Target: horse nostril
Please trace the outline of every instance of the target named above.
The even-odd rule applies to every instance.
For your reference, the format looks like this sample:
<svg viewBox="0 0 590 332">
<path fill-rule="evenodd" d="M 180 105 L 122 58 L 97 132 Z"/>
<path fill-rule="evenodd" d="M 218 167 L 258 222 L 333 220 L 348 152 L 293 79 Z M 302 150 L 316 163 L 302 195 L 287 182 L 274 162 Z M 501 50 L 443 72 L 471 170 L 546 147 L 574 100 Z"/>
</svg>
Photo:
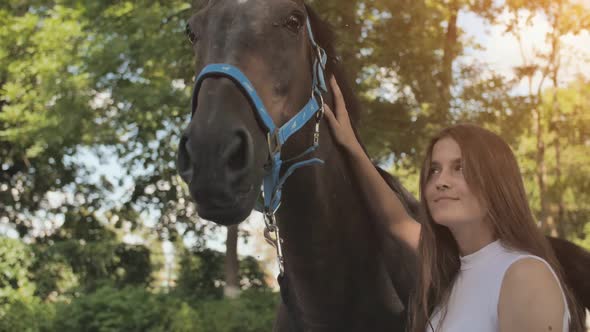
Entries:
<svg viewBox="0 0 590 332">
<path fill-rule="evenodd" d="M 246 150 L 244 146 L 243 141 L 239 141 L 236 145 L 235 150 L 231 154 L 227 165 L 230 170 L 234 171 L 238 171 L 243 168 L 244 163 L 245 165 L 246 155 L 245 157 Z"/>
<path fill-rule="evenodd" d="M 192 179 L 194 171 L 193 168 L 194 166 L 189 153 L 187 145 L 189 140 L 183 136 L 180 141 L 177 162 L 177 169 L 181 177 L 186 183 L 190 183 Z"/>
<path fill-rule="evenodd" d="M 248 171 L 252 157 L 252 149 L 253 149 L 250 136 L 244 129 L 240 129 L 235 132 L 235 135 L 229 145 L 224 154 L 224 158 L 226 161 L 226 166 L 230 175 L 239 176 Z"/>
</svg>

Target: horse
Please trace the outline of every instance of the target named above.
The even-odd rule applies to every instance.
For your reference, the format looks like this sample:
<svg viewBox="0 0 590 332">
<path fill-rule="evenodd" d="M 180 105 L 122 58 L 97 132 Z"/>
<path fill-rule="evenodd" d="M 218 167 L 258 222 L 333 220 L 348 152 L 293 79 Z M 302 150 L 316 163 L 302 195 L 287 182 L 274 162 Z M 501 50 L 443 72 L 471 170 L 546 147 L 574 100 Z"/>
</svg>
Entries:
<svg viewBox="0 0 590 332">
<path fill-rule="evenodd" d="M 324 164 L 298 169 L 284 184 L 280 207 L 276 213 L 281 236 L 278 240 L 284 259 L 284 271 L 281 286 L 282 299 L 273 331 L 402 331 L 406 330 L 408 301 L 415 283 L 417 258 L 402 242 L 389 236 L 372 214 L 363 198 L 345 152 L 334 144 L 325 120 L 318 121 L 321 144 L 314 153 Z M 230 64 L 240 69 L 248 78 L 263 102 L 273 123 L 281 125 L 289 122 L 309 99 L 315 77 L 312 69 L 315 55 L 310 31 L 327 54 L 326 75 L 334 75 L 340 84 L 353 126 L 357 128 L 360 115 L 359 103 L 347 81 L 333 46 L 333 35 L 327 23 L 323 21 L 301 0 L 215 0 L 208 3 L 189 19 L 187 31 L 197 57 L 197 73 L 213 63 Z M 261 192 L 260 186 L 269 170 L 269 137 L 264 123 L 242 87 L 226 77 L 209 77 L 194 90 L 191 122 L 182 135 L 179 148 L 178 171 L 188 185 L 200 217 L 226 226 L 240 223 L 251 213 Z M 572 268 L 565 268 L 566 280 L 586 306 L 590 307 L 590 286 L 586 280 L 590 280 L 590 254 L 568 243 L 552 239 L 559 260 L 573 262 Z M 296 157 L 315 142 L 313 122 L 308 122 L 281 147 L 284 161 Z M 419 218 L 419 204 L 397 179 L 375 166 L 412 215 Z M 327 91 L 323 97 L 328 105 L 333 105 L 331 92 Z M 304 29 L 307 21 L 311 30 Z"/>
</svg>

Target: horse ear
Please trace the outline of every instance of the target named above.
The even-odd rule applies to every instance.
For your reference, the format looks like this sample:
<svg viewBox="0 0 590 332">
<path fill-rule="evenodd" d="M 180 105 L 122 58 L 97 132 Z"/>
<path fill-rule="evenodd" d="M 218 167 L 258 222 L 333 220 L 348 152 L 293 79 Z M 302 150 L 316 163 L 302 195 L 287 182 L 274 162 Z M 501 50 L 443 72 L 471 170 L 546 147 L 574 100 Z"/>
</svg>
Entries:
<svg viewBox="0 0 590 332">
<path fill-rule="evenodd" d="M 309 4 L 305 4 L 305 6 L 316 41 L 328 54 L 329 57 L 333 57 L 335 50 L 333 46 L 334 36 L 333 30 L 331 25 L 320 17 Z"/>
</svg>

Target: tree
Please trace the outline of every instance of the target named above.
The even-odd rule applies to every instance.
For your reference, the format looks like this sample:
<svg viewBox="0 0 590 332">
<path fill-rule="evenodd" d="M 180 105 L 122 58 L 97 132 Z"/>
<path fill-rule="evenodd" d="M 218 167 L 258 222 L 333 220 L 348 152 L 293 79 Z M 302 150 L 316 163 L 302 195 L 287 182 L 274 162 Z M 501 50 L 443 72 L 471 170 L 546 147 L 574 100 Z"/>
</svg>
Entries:
<svg viewBox="0 0 590 332">
<path fill-rule="evenodd" d="M 194 302 L 206 299 L 221 299 L 224 295 L 226 276 L 224 272 L 225 258 L 225 254 L 213 250 L 207 249 L 191 248 L 193 249 L 184 249 L 180 256 L 179 264 L 180 268 L 176 291 L 184 297 L 189 299 Z M 263 290 L 268 289 L 264 274 L 255 258 L 251 257 L 244 257 L 239 261 L 238 282 L 238 286 L 240 291 L 251 289 Z"/>
<path fill-rule="evenodd" d="M 584 17 L 588 17 L 584 5 L 575 2 L 561 0 L 552 2 L 536 1 L 523 3 L 519 1 L 507 1 L 512 17 L 507 26 L 507 30 L 515 36 L 521 46 L 523 65 L 515 69 L 518 78 L 528 80 L 528 105 L 532 113 L 533 123 L 533 132 L 536 139 L 536 183 L 539 201 L 539 217 L 542 228 L 553 236 L 563 236 L 563 229 L 558 225 L 558 221 L 563 223 L 564 211 L 562 176 L 562 152 L 560 123 L 563 119 L 557 91 L 560 87 L 560 76 L 563 63 L 562 54 L 563 37 L 569 34 L 576 34 L 589 27 Z M 546 51 L 537 51 L 531 56 L 527 56 L 522 50 L 522 38 L 519 27 L 524 20 L 527 26 L 537 14 L 543 15 L 547 18 L 550 27 L 546 37 L 546 42 L 548 47 Z M 549 169 L 547 158 L 548 149 L 552 144 L 555 154 L 555 163 L 553 168 Z M 551 83 L 554 92 L 551 98 L 544 92 L 546 88 L 545 83 L 548 79 Z M 551 173 L 555 178 L 555 183 L 553 188 L 546 182 Z M 551 107 L 543 109 L 543 105 L 551 99 Z M 551 202 L 555 202 L 557 209 L 553 209 Z M 537 77 L 539 82 L 534 82 Z"/>
<path fill-rule="evenodd" d="M 47 7 L 39 6 L 31 8 L 21 2 L 12 1 L 0 7 L 0 123 L 0 220 L 4 223 L 10 222 L 21 236 L 29 235 L 39 211 L 51 211 L 49 216 L 42 216 L 49 220 L 53 213 L 63 212 L 52 208 L 47 195 L 52 192 L 74 192 L 89 189 L 80 180 L 85 174 L 66 156 L 74 154 L 77 146 L 92 143 L 94 139 L 96 115 L 89 105 L 93 96 L 89 77 L 83 70 L 85 64 L 82 55 L 90 45 L 83 32 L 84 24 L 79 10 L 59 6 Z"/>
</svg>

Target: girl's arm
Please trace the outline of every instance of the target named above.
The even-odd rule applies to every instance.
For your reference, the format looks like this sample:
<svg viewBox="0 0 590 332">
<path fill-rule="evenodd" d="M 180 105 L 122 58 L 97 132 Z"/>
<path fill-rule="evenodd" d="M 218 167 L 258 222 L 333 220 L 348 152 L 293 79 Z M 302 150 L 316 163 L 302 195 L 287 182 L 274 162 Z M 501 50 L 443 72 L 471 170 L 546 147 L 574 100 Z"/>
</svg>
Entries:
<svg viewBox="0 0 590 332">
<path fill-rule="evenodd" d="M 375 216 L 384 225 L 391 235 L 400 239 L 405 242 L 415 251 L 417 250 L 421 227 L 407 212 L 395 193 L 381 176 L 362 148 L 353 131 L 342 94 L 333 76 L 330 82 L 335 101 L 335 108 L 334 112 L 325 104 L 325 115 L 335 140 L 337 144 L 343 147 L 351 159 L 351 164 L 362 189 L 362 192 Z"/>
<path fill-rule="evenodd" d="M 533 258 L 524 258 L 512 264 L 506 272 L 501 287 L 498 304 L 499 332 L 536 331 L 543 331 L 562 332 L 564 314 L 566 306 L 559 283 L 545 263 Z"/>
</svg>

